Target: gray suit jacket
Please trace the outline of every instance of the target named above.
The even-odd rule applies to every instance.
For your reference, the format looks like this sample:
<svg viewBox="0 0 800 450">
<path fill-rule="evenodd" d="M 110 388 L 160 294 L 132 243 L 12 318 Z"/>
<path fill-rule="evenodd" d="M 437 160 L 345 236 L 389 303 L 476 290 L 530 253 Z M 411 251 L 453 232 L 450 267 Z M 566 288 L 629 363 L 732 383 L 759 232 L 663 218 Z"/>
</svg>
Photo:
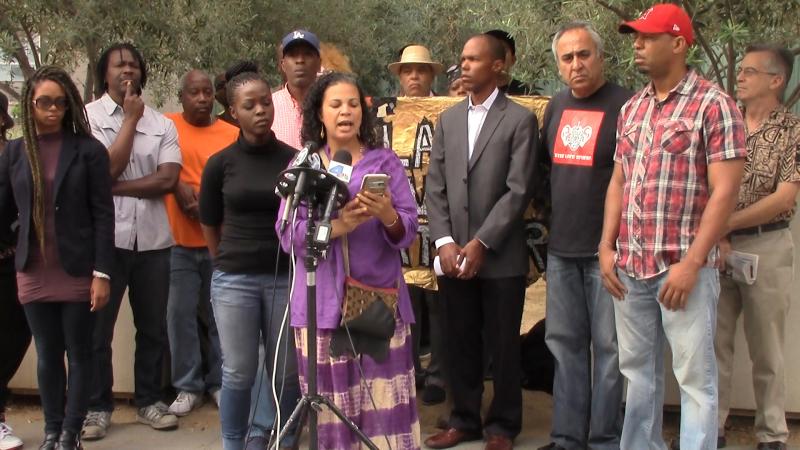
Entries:
<svg viewBox="0 0 800 450">
<path fill-rule="evenodd" d="M 501 91 L 489 110 L 479 134 L 471 157 L 468 162 L 468 98 L 442 113 L 436 126 L 426 182 L 426 204 L 432 241 L 449 235 L 462 247 L 475 236 L 488 246 L 485 259 L 478 276 L 484 278 L 499 278 L 527 275 L 529 268 L 523 214 L 531 198 L 535 163 L 534 159 L 539 142 L 537 118 L 534 114 L 510 100 Z"/>
</svg>

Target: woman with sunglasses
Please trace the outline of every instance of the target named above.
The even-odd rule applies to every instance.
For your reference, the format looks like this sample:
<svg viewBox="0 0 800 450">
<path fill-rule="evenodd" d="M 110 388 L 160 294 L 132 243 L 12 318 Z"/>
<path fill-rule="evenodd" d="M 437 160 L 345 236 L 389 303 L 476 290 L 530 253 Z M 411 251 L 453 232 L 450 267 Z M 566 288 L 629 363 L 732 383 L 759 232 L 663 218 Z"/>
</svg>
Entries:
<svg viewBox="0 0 800 450">
<path fill-rule="evenodd" d="M 0 230 L 18 218 L 19 226 L 15 263 L 19 295 L 37 350 L 38 385 L 45 418 L 45 438 L 39 450 L 75 450 L 81 448 L 80 431 L 88 406 L 89 385 L 91 381 L 91 351 L 95 312 L 107 303 L 110 289 L 108 273 L 112 270 L 114 242 L 114 216 L 108 155 L 103 145 L 92 137 L 78 90 L 65 71 L 53 66 L 45 66 L 36 71 L 24 84 L 21 105 L 23 138 L 11 141 L 0 157 Z M 65 351 L 68 364 L 68 376 L 64 364 Z"/>
</svg>

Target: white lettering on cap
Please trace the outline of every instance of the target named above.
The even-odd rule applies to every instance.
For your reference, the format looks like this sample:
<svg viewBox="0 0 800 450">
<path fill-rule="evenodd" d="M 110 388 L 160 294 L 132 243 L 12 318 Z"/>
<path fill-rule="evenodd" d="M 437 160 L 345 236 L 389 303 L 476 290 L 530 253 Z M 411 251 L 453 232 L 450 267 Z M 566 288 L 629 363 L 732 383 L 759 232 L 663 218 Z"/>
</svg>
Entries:
<svg viewBox="0 0 800 450">
<path fill-rule="evenodd" d="M 294 31 L 293 34 L 293 39 L 304 39 L 305 37 L 303 33 L 299 31 Z"/>
<path fill-rule="evenodd" d="M 677 24 L 673 24 L 672 30 L 675 32 L 679 32 L 681 31 L 679 26 Z"/>
</svg>

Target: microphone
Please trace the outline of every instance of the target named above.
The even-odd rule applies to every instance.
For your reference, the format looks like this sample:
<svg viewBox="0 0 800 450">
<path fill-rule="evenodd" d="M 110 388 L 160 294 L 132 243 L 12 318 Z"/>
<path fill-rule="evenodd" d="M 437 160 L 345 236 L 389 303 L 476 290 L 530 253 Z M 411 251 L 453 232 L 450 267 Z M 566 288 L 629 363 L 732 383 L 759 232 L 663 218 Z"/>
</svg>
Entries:
<svg viewBox="0 0 800 450">
<path fill-rule="evenodd" d="M 305 187 L 305 173 L 301 172 L 298 177 L 294 192 L 286 197 L 286 201 L 281 219 L 280 232 L 284 230 L 289 221 L 289 216 L 296 208 Z M 295 157 L 289 167 L 306 167 L 319 168 L 319 157 L 316 153 L 317 144 L 312 141 L 307 141 L 304 146 Z"/>
<path fill-rule="evenodd" d="M 322 244 L 328 244 L 332 230 L 331 218 L 336 202 L 339 186 L 335 183 L 328 195 L 322 218 L 318 225 L 315 237 L 315 242 Z M 348 150 L 340 149 L 334 156 L 328 168 L 328 173 L 342 181 L 349 183 L 352 173 L 352 156 Z"/>
</svg>

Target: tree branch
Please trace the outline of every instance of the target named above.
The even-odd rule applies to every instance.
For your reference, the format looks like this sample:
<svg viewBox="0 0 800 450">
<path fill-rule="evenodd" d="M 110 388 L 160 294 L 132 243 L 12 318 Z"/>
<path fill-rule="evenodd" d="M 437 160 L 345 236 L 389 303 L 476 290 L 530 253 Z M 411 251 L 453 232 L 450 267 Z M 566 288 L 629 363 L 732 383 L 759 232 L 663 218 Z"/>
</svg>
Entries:
<svg viewBox="0 0 800 450">
<path fill-rule="evenodd" d="M 39 53 L 39 49 L 36 47 L 34 39 L 29 27 L 27 25 L 24 20 L 21 22 L 21 26 L 24 32 L 27 39 L 28 44 L 34 59 L 34 63 L 36 68 L 41 67 L 41 61 Z"/>
<path fill-rule="evenodd" d="M 693 6 L 688 4 L 687 0 L 681 0 L 682 5 L 692 19 L 695 37 L 700 46 L 706 54 L 708 56 L 712 71 L 717 82 L 721 87 L 725 86 L 721 68 L 720 60 L 699 28 L 694 22 L 694 10 Z"/>
<path fill-rule="evenodd" d="M 733 97 L 735 93 L 734 87 L 736 83 L 736 54 L 734 46 L 734 39 L 732 35 L 727 43 L 727 60 L 728 64 L 727 71 L 727 91 L 729 95 Z M 735 22 L 733 7 L 730 0 L 728 0 L 727 5 L 730 22 Z"/>
<path fill-rule="evenodd" d="M 39 50 L 36 46 L 33 36 L 27 22 L 24 17 L 19 24 L 25 34 L 25 38 L 27 42 L 33 56 L 33 63 L 35 68 L 37 69 L 42 66 L 42 61 L 39 55 Z"/>
<path fill-rule="evenodd" d="M 9 82 L 0 81 L 0 90 L 6 93 L 10 97 L 17 101 L 21 101 L 21 96 L 12 86 Z"/>
<path fill-rule="evenodd" d="M 615 13 L 619 17 L 625 21 L 631 20 L 631 16 L 619 8 L 614 6 L 603 0 L 595 0 L 597 4 Z"/>
</svg>

